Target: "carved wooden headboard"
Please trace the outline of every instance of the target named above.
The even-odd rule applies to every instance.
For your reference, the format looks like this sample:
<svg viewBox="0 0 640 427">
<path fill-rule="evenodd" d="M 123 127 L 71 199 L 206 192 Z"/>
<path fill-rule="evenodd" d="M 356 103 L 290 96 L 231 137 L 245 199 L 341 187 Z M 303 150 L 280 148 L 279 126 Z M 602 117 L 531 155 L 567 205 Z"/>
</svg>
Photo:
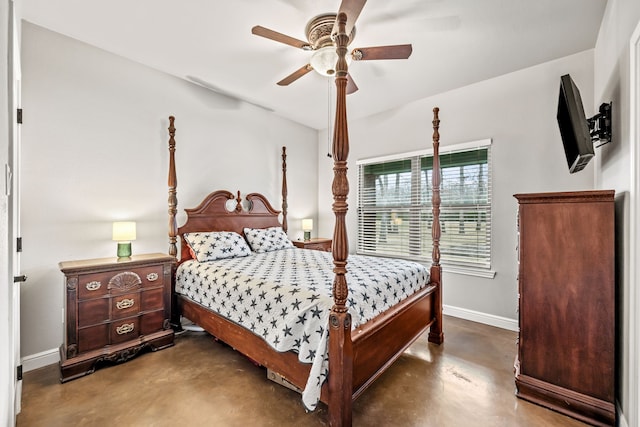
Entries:
<svg viewBox="0 0 640 427">
<path fill-rule="evenodd" d="M 247 194 L 243 203 L 239 190 L 235 196 L 230 191 L 220 190 L 209 194 L 195 209 L 185 209 L 187 218 L 184 224 L 177 229 L 177 234 L 180 238 L 184 233 L 210 231 L 233 231 L 243 235 L 244 228 L 263 228 L 281 226 L 279 219 L 280 211 L 274 209 L 266 198 L 258 193 Z M 181 238 L 180 263 L 192 258 L 185 240 Z"/>
</svg>

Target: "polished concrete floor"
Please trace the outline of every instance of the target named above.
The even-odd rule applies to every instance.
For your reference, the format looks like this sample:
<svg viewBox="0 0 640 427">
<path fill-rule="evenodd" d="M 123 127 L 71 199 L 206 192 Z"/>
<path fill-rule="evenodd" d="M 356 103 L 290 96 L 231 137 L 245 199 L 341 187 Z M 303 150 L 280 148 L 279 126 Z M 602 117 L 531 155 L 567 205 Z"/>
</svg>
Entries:
<svg viewBox="0 0 640 427">
<path fill-rule="evenodd" d="M 326 407 L 321 405 L 315 412 L 305 413 L 298 394 L 268 380 L 264 370 L 226 346 L 215 341 L 205 333 L 187 332 L 177 337 L 175 347 L 152 353 L 145 353 L 123 364 L 105 367 L 92 374 L 61 385 L 57 364 L 26 373 L 23 382 L 22 410 L 17 419 L 18 426 L 211 426 L 321 426 L 327 423 Z M 585 426 L 580 422 L 515 397 L 513 373 L 516 333 L 450 317 L 444 317 L 445 343 L 440 346 L 429 344 L 425 337 L 420 339 L 353 404 L 353 426 L 427 426 L 447 427 L 465 426 Z"/>
</svg>

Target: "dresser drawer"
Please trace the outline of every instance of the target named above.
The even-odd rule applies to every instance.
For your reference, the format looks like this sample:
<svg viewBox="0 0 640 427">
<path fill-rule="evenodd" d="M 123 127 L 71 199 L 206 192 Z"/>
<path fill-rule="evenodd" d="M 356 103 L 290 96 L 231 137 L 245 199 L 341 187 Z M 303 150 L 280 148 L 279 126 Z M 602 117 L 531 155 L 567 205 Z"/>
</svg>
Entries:
<svg viewBox="0 0 640 427">
<path fill-rule="evenodd" d="M 111 298 L 111 319 L 114 320 L 138 314 L 140 311 L 140 292 L 118 295 Z"/>
<path fill-rule="evenodd" d="M 101 348 L 109 344 L 109 323 L 98 325 L 80 329 L 78 331 L 78 351 L 83 352 Z"/>
<path fill-rule="evenodd" d="M 141 318 L 141 327 L 140 334 L 145 335 L 165 329 L 163 328 L 164 316 L 162 310 L 144 314 Z"/>
<path fill-rule="evenodd" d="M 142 282 L 142 287 L 148 287 L 163 286 L 163 265 L 153 265 L 151 266 L 145 267 L 137 269 L 136 272 L 140 275 Z"/>
<path fill-rule="evenodd" d="M 146 312 L 144 311 L 158 310 L 163 308 L 164 306 L 163 294 L 164 290 L 163 288 L 158 288 L 156 289 L 144 290 L 141 294 L 142 306 L 141 311 Z"/>
<path fill-rule="evenodd" d="M 112 322 L 110 327 L 111 331 L 111 344 L 115 344 L 131 340 L 138 337 L 140 334 L 140 321 L 139 317 L 133 317 Z"/>
<path fill-rule="evenodd" d="M 329 245 L 322 243 L 311 243 L 313 244 L 309 244 L 305 245 L 305 249 L 309 249 L 314 250 L 331 252 L 331 247 L 330 243 Z"/>
<path fill-rule="evenodd" d="M 109 281 L 113 275 L 113 272 L 104 272 L 100 273 L 81 275 L 78 278 L 78 295 L 79 299 L 83 299 L 98 298 L 107 294 L 108 292 L 108 285 Z"/>
<path fill-rule="evenodd" d="M 80 328 L 107 322 L 109 319 L 109 298 L 103 297 L 103 298 L 80 301 L 78 304 L 78 326 Z"/>
</svg>

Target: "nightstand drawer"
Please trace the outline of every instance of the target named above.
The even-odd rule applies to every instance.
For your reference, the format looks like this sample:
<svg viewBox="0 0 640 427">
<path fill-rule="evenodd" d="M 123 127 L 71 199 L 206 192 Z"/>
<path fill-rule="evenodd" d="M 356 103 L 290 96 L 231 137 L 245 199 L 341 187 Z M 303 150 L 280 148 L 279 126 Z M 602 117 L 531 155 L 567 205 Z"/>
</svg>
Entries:
<svg viewBox="0 0 640 427">
<path fill-rule="evenodd" d="M 140 313 L 140 292 L 125 294 L 116 296 L 111 298 L 111 318 L 114 320 L 133 315 Z"/>
<path fill-rule="evenodd" d="M 305 249 L 307 249 L 323 251 L 331 252 L 331 245 L 329 245 L 321 243 L 311 243 L 313 244 L 309 244 L 305 245 Z"/>
<path fill-rule="evenodd" d="M 134 339 L 140 335 L 140 326 L 139 317 L 134 317 L 132 318 L 122 319 L 111 324 L 111 344 L 115 344 L 128 341 Z"/>
<path fill-rule="evenodd" d="M 151 266 L 137 269 L 136 271 L 139 275 L 142 281 L 142 287 L 148 287 L 163 286 L 163 265 L 155 265 Z"/>
<path fill-rule="evenodd" d="M 108 287 L 109 281 L 113 275 L 112 271 L 92 274 L 82 275 L 78 276 L 78 295 L 79 299 L 97 298 L 106 295 L 108 292 Z"/>
<path fill-rule="evenodd" d="M 142 305 L 141 311 L 146 311 L 157 310 L 162 309 L 164 305 L 163 294 L 163 288 L 158 288 L 156 289 L 146 290 L 141 293 L 141 300 L 142 298 L 141 307 Z"/>
<path fill-rule="evenodd" d="M 91 300 L 81 301 L 78 304 L 78 326 L 80 328 L 107 322 L 109 319 L 109 298 L 100 298 Z"/>
<path fill-rule="evenodd" d="M 140 334 L 145 335 L 153 333 L 164 329 L 164 320 L 162 311 L 154 311 L 156 312 L 147 313 L 143 315 L 141 319 Z"/>
<path fill-rule="evenodd" d="M 109 344 L 109 326 L 108 322 L 103 324 L 89 327 L 78 330 L 78 352 L 82 352 L 99 349 Z"/>
</svg>

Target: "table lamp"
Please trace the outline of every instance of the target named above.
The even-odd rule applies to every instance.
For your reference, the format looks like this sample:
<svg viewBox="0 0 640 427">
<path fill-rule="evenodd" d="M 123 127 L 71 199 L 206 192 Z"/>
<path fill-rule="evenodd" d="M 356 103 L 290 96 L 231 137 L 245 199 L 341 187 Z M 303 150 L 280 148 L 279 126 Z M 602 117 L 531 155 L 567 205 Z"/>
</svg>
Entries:
<svg viewBox="0 0 640 427">
<path fill-rule="evenodd" d="M 132 253 L 131 246 L 131 241 L 136 239 L 136 223 L 132 221 L 125 221 L 121 222 L 114 222 L 113 227 L 112 240 L 118 242 L 117 249 L 117 254 L 118 258 L 126 258 L 130 257 Z"/>
<path fill-rule="evenodd" d="M 302 228 L 304 232 L 304 241 L 309 241 L 311 237 L 311 232 L 313 228 L 313 219 L 303 219 L 302 222 Z"/>
</svg>

